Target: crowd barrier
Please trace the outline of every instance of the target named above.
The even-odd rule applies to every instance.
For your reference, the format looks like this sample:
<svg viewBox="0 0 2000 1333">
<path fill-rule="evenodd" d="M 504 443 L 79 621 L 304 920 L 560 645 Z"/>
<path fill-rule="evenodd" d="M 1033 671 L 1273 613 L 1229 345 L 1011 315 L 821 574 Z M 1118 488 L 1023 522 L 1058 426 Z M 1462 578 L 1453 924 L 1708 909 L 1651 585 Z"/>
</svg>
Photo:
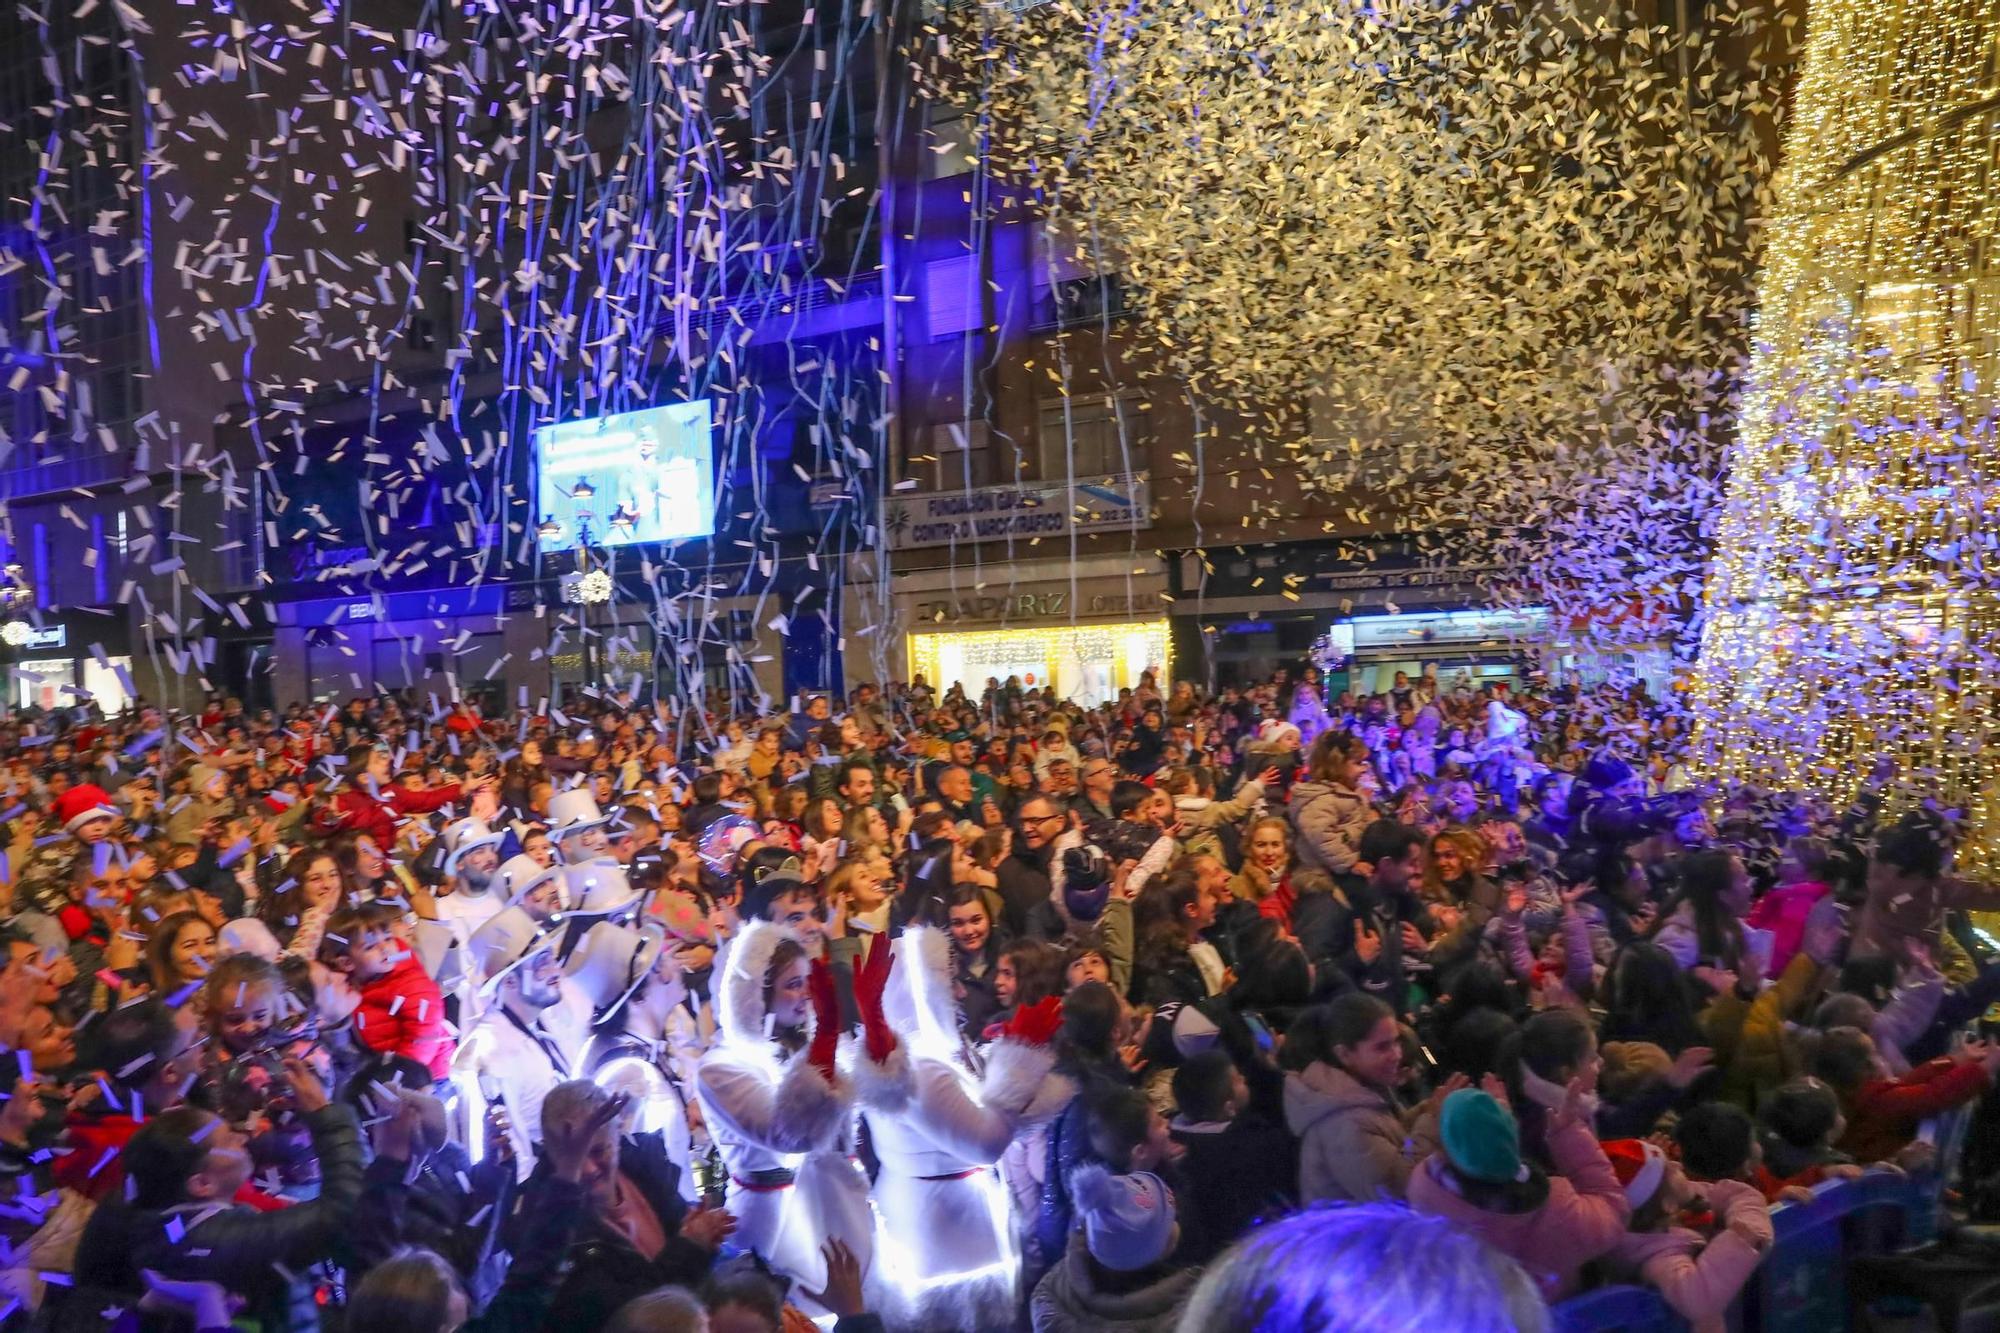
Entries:
<svg viewBox="0 0 2000 1333">
<path fill-rule="evenodd" d="M 1854 1326 L 1853 1299 L 1857 1263 L 1911 1251 L 1938 1238 L 1944 1185 L 1962 1143 L 1969 1113 L 1937 1126 L 1938 1169 L 1908 1175 L 1873 1171 L 1851 1181 L 1829 1181 L 1814 1189 L 1812 1202 L 1787 1204 L 1772 1210 L 1774 1244 L 1726 1317 L 1731 1333 L 1844 1333 Z M 1553 1312 L 1557 1333 L 1679 1333 L 1689 1327 L 1651 1287 L 1621 1285 L 1594 1289 L 1558 1305 Z"/>
</svg>

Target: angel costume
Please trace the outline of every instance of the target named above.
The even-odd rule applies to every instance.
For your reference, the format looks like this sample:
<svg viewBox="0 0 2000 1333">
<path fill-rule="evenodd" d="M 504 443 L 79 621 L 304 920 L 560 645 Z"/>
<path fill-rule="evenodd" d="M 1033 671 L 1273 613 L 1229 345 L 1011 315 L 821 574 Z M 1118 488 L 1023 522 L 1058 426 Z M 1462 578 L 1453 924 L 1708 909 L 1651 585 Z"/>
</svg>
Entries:
<svg viewBox="0 0 2000 1333">
<path fill-rule="evenodd" d="M 753 921 L 740 931 L 717 966 L 718 1041 L 697 1067 L 696 1090 L 709 1131 L 729 1173 L 727 1208 L 738 1221 L 734 1242 L 759 1254 L 767 1264 L 810 1291 L 824 1290 L 827 1276 L 820 1246 L 835 1236 L 846 1243 L 867 1275 L 872 1260 L 874 1231 L 866 1176 L 850 1157 L 855 1133 L 854 1089 L 845 1078 L 828 1079 L 801 1051 L 789 1053 L 771 1036 L 765 996 L 770 960 L 782 940 L 800 942 L 794 932 L 769 922 Z M 810 1310 L 813 1304 L 795 1290 L 794 1302 Z"/>
<path fill-rule="evenodd" d="M 950 937 L 935 928 L 912 926 L 894 943 L 896 960 L 883 995 L 882 1013 L 899 1042 L 886 1064 L 869 1061 L 862 1041 L 851 1041 L 848 1052 L 880 1168 L 873 1188 L 879 1228 L 870 1303 L 890 1328 L 906 1332 L 1009 1327 L 1016 1304 L 1020 1263 L 1009 1194 L 995 1165 L 1024 1126 L 1059 1111 L 1075 1092 L 1068 1080 L 1054 1073 L 1054 1052 L 1007 1036 L 974 1053 L 963 1039 L 954 994 Z"/>
</svg>

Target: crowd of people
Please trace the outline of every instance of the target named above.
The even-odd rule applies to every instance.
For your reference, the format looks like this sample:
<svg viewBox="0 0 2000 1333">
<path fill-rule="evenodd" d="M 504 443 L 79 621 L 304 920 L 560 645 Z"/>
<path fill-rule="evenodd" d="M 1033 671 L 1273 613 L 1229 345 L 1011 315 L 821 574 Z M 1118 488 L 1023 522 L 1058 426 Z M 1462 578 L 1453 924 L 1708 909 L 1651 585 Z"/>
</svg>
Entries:
<svg viewBox="0 0 2000 1333">
<path fill-rule="evenodd" d="M 1771 1209 L 1834 1177 L 1927 1168 L 1941 1114 L 1987 1114 L 2000 1051 L 1977 1035 L 2000 982 L 1981 915 L 2000 894 L 1954 877 L 1952 813 L 1896 800 L 1886 765 L 1840 808 L 1803 794 L 1701 788 L 1681 766 L 1678 718 L 1639 688 L 1530 688 L 1402 674 L 1382 693 L 1330 695 L 1312 668 L 1240 690 L 1142 684 L 1089 708 L 1013 680 L 938 691 L 917 680 L 758 714 L 582 695 L 530 714 L 385 695 L 255 714 L 224 698 L 191 715 L 24 712 L 0 724 L 1 1037 L 19 1064 L 0 1114 L 0 1327 L 459 1333 L 739 1330 L 1545 1329 L 1548 1305 L 1599 1281 L 1651 1282 L 1695 1328 L 1713 1330 L 1772 1242 Z M 1993 1207 L 1996 1135 L 1962 1164 L 1968 1207 Z"/>
</svg>

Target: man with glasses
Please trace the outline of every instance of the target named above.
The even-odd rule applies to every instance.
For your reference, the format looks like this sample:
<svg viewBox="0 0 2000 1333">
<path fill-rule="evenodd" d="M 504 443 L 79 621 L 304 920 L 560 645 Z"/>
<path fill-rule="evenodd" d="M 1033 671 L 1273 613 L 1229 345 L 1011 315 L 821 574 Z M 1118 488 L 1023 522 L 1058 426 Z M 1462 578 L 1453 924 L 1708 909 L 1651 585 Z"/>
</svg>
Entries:
<svg viewBox="0 0 2000 1333">
<path fill-rule="evenodd" d="M 1081 792 L 1074 806 L 1079 816 L 1087 823 L 1112 820 L 1114 816 L 1111 801 L 1112 790 L 1118 780 L 1117 769 L 1108 758 L 1095 756 L 1085 760 L 1080 773 Z"/>
<path fill-rule="evenodd" d="M 1017 937 L 1026 935 L 1030 914 L 1037 905 L 1048 901 L 1052 892 L 1049 867 L 1055 841 L 1068 825 L 1069 814 L 1062 804 L 1046 795 L 1036 794 L 1023 801 L 1017 813 L 1017 829 L 1009 855 L 996 868 L 997 888 L 1003 900 L 1003 911 L 1008 927 Z"/>
</svg>

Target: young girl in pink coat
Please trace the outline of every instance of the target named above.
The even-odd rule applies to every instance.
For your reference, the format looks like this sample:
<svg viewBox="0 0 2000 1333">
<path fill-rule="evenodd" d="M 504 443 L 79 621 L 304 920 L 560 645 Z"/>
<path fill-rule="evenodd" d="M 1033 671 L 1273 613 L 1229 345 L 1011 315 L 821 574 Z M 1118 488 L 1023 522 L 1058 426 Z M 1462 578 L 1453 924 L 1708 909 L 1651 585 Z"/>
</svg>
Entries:
<svg viewBox="0 0 2000 1333">
<path fill-rule="evenodd" d="M 1590 1128 L 1585 1092 L 1577 1081 L 1550 1120 L 1545 1145 L 1556 1172 L 1546 1175 L 1521 1159 L 1518 1124 L 1506 1106 L 1487 1091 L 1464 1087 L 1446 1098 L 1438 1121 L 1442 1146 L 1409 1177 L 1408 1200 L 1417 1211 L 1447 1218 L 1521 1264 L 1552 1303 L 1574 1292 L 1581 1267 L 1612 1250 L 1623 1238 L 1630 1210 L 1624 1190 Z"/>
</svg>

